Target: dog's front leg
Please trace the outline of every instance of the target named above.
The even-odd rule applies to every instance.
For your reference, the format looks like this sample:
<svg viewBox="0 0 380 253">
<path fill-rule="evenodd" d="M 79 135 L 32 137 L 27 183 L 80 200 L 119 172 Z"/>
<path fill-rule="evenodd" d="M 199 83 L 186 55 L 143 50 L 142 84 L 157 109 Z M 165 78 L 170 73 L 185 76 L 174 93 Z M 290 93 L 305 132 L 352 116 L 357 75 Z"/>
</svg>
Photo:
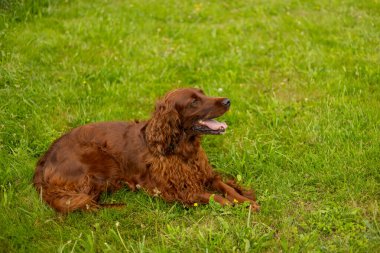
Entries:
<svg viewBox="0 0 380 253">
<path fill-rule="evenodd" d="M 223 193 L 227 199 L 231 202 L 239 202 L 237 203 L 249 202 L 250 206 L 253 211 L 259 211 L 260 207 L 256 202 L 256 201 L 251 198 L 244 196 L 238 192 L 233 187 L 228 184 L 224 183 L 220 178 L 216 177 L 213 182 L 212 184 L 213 188 Z"/>
<path fill-rule="evenodd" d="M 194 203 L 201 203 L 205 204 L 209 203 L 211 197 L 213 197 L 215 201 L 222 205 L 223 206 L 228 205 L 232 205 L 231 201 L 219 195 L 205 192 L 206 193 L 195 194 L 193 200 Z"/>
<path fill-rule="evenodd" d="M 250 189 L 246 189 L 238 185 L 235 181 L 236 180 L 231 179 L 229 181 L 228 179 L 225 183 L 233 188 L 240 194 L 254 201 L 256 201 L 256 198 L 255 191 Z"/>
</svg>

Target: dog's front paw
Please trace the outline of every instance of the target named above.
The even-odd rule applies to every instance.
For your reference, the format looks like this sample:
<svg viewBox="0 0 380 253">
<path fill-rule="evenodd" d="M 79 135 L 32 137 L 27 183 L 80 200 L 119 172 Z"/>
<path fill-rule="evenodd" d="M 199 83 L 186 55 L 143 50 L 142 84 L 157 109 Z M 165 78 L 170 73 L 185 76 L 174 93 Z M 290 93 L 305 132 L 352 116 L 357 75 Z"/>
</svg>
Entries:
<svg viewBox="0 0 380 253">
<path fill-rule="evenodd" d="M 255 202 L 251 202 L 250 207 L 251 210 L 255 212 L 259 212 L 260 210 L 260 206 Z"/>
</svg>

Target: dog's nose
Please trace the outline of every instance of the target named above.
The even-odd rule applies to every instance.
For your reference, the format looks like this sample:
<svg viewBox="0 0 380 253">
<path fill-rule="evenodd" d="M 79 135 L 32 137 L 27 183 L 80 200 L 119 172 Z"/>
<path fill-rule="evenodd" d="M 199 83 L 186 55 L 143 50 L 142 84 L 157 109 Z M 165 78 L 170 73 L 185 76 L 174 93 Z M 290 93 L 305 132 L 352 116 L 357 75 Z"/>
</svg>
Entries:
<svg viewBox="0 0 380 253">
<path fill-rule="evenodd" d="M 221 103 L 222 103 L 222 105 L 228 108 L 229 108 L 231 103 L 229 99 L 228 98 L 224 98 L 226 99 L 223 99 Z"/>
</svg>

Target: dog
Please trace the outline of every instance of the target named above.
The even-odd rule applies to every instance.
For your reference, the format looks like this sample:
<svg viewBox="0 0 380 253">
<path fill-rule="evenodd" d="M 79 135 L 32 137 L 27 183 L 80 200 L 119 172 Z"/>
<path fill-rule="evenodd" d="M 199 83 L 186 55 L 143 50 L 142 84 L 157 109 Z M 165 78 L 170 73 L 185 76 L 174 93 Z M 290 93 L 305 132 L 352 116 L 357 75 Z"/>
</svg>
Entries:
<svg viewBox="0 0 380 253">
<path fill-rule="evenodd" d="M 102 206 L 99 202 L 100 195 L 104 192 L 113 192 L 126 186 L 133 191 L 137 189 L 142 189 L 152 196 L 158 196 L 169 202 L 179 202 L 185 205 L 204 204 L 209 203 L 211 197 L 222 205 L 232 205 L 236 203 L 249 202 L 253 211 L 260 210 L 253 190 L 247 190 L 241 187 L 233 180 L 223 181 L 221 176 L 213 170 L 204 151 L 201 146 L 201 137 L 206 134 L 213 135 L 219 135 L 225 133 L 228 125 L 214 120 L 229 110 L 231 102 L 228 98 L 210 97 L 205 95 L 202 90 L 193 88 L 183 88 L 171 91 L 156 103 L 155 111 L 150 119 L 145 121 L 123 122 L 107 122 L 93 123 L 75 128 L 54 141 L 48 150 L 38 161 L 33 179 L 34 186 L 43 200 L 58 212 L 67 213 L 77 210 L 95 210 Z"/>
</svg>

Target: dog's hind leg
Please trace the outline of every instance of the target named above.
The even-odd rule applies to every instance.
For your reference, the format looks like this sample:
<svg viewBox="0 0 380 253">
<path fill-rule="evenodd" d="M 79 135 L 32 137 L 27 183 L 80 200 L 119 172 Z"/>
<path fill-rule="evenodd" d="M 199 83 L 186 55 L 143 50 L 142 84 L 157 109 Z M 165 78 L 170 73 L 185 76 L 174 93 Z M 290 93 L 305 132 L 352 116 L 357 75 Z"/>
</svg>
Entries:
<svg viewBox="0 0 380 253">
<path fill-rule="evenodd" d="M 55 209 L 59 212 L 66 213 L 71 212 L 76 210 L 91 211 L 95 210 L 99 208 L 99 204 L 97 204 L 96 199 L 96 197 L 85 193 L 68 192 L 64 192 L 60 191 L 58 194 L 57 192 L 50 203 L 47 199 L 46 201 Z"/>
</svg>

